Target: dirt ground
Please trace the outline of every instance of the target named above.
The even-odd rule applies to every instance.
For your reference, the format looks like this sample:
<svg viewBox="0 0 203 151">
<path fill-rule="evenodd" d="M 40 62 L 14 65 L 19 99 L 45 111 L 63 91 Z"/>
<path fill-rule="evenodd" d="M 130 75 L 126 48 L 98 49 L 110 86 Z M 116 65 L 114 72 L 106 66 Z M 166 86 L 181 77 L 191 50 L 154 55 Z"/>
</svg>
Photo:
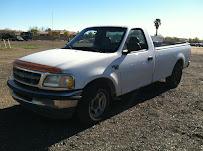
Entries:
<svg viewBox="0 0 203 151">
<path fill-rule="evenodd" d="M 98 124 L 91 127 L 84 127 L 79 124 L 77 120 L 73 119 L 67 120 L 48 120 L 26 110 L 13 100 L 10 95 L 8 87 L 6 85 L 6 81 L 11 71 L 11 64 L 14 59 L 34 52 L 44 50 L 50 48 L 61 47 L 66 43 L 63 41 L 52 42 L 48 41 L 35 41 L 31 42 L 11 42 L 13 49 L 8 49 L 0 48 L 0 151 L 21 150 L 19 151 L 27 150 L 78 150 L 137 150 L 184 150 L 193 151 L 203 150 L 203 48 L 192 48 L 191 66 L 184 70 L 182 81 L 178 88 L 170 90 L 166 88 L 163 82 L 158 82 L 130 94 L 125 97 L 120 101 L 113 103 L 112 109 L 109 118 Z"/>
</svg>

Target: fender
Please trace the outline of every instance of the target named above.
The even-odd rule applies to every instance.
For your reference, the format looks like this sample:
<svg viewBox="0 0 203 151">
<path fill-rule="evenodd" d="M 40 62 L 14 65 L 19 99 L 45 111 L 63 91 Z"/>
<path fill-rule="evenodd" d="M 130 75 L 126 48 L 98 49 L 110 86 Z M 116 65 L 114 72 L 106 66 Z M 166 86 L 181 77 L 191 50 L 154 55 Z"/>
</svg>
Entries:
<svg viewBox="0 0 203 151">
<path fill-rule="evenodd" d="M 118 74 L 117 74 L 113 72 L 114 73 L 112 73 L 109 75 L 101 74 L 92 76 L 87 79 L 83 84 L 83 88 L 93 81 L 100 79 L 106 79 L 111 81 L 112 82 L 115 89 L 115 95 L 118 96 L 121 94 L 121 89 L 120 87 Z"/>
<path fill-rule="evenodd" d="M 177 57 L 177 61 L 182 60 L 183 62 L 183 68 L 185 65 L 185 57 L 183 53 L 178 53 Z"/>
<path fill-rule="evenodd" d="M 174 61 L 173 70 L 175 66 L 177 62 L 181 60 L 183 64 L 183 68 L 185 65 L 185 57 L 183 53 L 178 53 L 177 57 L 176 58 L 177 61 L 175 63 Z M 173 71 L 172 69 L 170 74 L 172 74 Z"/>
</svg>

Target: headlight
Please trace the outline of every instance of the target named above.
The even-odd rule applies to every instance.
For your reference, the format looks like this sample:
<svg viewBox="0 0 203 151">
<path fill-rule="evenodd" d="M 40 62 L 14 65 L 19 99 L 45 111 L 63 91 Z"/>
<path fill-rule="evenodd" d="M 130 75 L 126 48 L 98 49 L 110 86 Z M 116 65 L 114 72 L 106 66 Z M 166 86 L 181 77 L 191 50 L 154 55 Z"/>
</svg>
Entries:
<svg viewBox="0 0 203 151">
<path fill-rule="evenodd" d="M 47 75 L 43 83 L 44 88 L 45 87 L 58 88 L 62 88 L 73 89 L 74 87 L 74 78 L 72 76 L 68 75 Z"/>
</svg>

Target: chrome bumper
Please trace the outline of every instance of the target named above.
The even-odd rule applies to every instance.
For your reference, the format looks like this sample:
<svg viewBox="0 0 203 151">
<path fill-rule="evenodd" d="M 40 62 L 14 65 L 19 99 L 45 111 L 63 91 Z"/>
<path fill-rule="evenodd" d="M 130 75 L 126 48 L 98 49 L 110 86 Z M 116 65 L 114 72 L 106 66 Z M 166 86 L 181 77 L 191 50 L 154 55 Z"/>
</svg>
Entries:
<svg viewBox="0 0 203 151">
<path fill-rule="evenodd" d="M 22 97 L 17 95 L 15 92 L 11 91 L 12 96 L 16 101 L 20 103 L 22 102 L 30 104 L 39 106 L 44 107 L 48 107 L 56 109 L 60 109 L 71 108 L 76 107 L 78 103 L 78 100 L 53 100 L 47 99 L 37 98 L 33 97 L 32 100 L 26 100 L 26 99 Z"/>
<path fill-rule="evenodd" d="M 8 79 L 7 84 L 11 90 L 12 97 L 17 101 L 20 103 L 24 102 L 24 103 L 36 106 L 53 108 L 56 109 L 74 108 L 77 106 L 78 102 L 81 98 L 82 90 L 68 91 L 52 91 L 36 89 L 29 89 L 28 87 L 24 87 L 17 84 L 12 80 L 9 80 Z"/>
</svg>

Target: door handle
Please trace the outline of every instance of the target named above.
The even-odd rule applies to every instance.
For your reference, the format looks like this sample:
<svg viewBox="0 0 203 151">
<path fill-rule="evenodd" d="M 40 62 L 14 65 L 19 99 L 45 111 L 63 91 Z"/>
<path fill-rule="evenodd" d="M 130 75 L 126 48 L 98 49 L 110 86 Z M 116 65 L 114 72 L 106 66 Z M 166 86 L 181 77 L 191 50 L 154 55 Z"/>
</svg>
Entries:
<svg viewBox="0 0 203 151">
<path fill-rule="evenodd" d="M 153 59 L 152 55 L 151 57 L 150 55 L 147 60 L 150 61 L 154 60 Z"/>
</svg>

